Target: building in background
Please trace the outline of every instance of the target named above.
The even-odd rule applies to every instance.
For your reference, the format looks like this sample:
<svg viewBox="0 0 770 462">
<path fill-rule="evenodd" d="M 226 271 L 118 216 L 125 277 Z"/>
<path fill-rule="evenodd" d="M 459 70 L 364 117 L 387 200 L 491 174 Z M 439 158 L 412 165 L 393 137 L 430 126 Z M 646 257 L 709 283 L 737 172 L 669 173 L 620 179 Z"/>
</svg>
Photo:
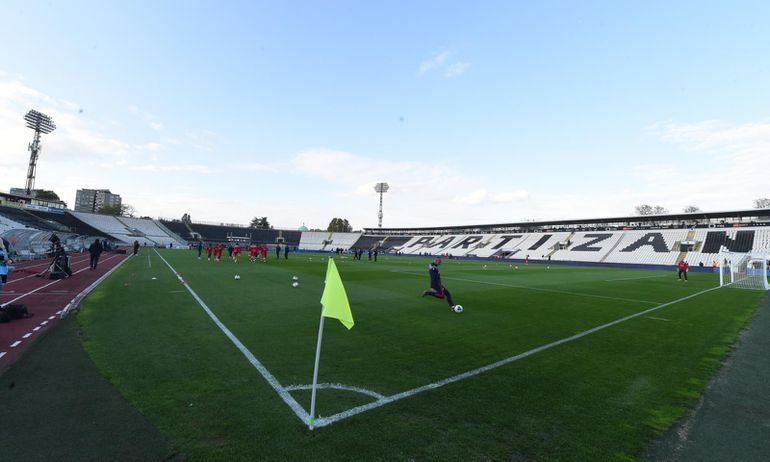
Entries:
<svg viewBox="0 0 770 462">
<path fill-rule="evenodd" d="M 110 190 L 79 189 L 76 193 L 75 207 L 74 210 L 80 212 L 97 212 L 104 207 L 115 208 L 119 210 L 122 204 L 122 200 L 120 195 L 111 193 Z"/>
</svg>

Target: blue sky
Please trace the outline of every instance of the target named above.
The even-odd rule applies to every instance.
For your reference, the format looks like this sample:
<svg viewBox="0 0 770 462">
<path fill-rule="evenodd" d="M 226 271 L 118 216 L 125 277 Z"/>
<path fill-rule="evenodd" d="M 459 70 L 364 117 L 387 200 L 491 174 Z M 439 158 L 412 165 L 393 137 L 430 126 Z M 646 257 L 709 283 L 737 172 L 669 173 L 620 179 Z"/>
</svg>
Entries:
<svg viewBox="0 0 770 462">
<path fill-rule="evenodd" d="M 57 191 L 72 206 L 76 188 L 110 188 L 144 216 L 178 217 L 187 212 L 196 220 L 242 223 L 265 214 L 275 226 L 294 228 L 302 224 L 324 228 L 333 216 L 347 217 L 355 228 L 377 226 L 377 198 L 372 184 L 386 180 L 392 187 L 385 197 L 384 226 L 424 226 L 627 215 L 640 203 L 660 204 L 675 213 L 690 204 L 708 211 L 748 208 L 754 198 L 770 196 L 766 182 L 770 141 L 770 62 L 768 58 L 770 6 L 767 2 L 222 2 L 36 2 L 5 0 L 0 21 L 0 156 L 5 167 L 0 173 L 0 191 L 24 184 L 31 132 L 23 126 L 23 114 L 32 107 L 53 116 L 59 129 L 44 138 L 36 186 Z"/>
</svg>

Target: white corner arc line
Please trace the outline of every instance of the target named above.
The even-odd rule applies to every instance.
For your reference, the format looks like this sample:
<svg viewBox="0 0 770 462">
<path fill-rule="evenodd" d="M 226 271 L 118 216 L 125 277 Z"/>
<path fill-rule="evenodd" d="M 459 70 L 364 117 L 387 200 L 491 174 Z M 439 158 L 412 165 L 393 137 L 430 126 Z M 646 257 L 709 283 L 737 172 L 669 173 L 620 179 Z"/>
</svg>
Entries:
<svg viewBox="0 0 770 462">
<path fill-rule="evenodd" d="M 470 371 L 449 377 L 445 379 L 386 397 L 375 402 L 353 408 L 331 416 L 317 419 L 315 423 L 315 427 L 322 427 L 361 413 L 401 399 L 407 398 L 422 392 L 435 389 L 500 367 L 549 349 L 581 338 L 632 319 L 680 302 L 687 300 L 720 288 L 717 286 L 683 297 L 601 325 L 576 334 L 538 347 Z"/>
<path fill-rule="evenodd" d="M 385 396 L 373 391 L 364 388 L 346 385 L 338 383 L 325 383 L 321 384 L 317 384 L 316 389 L 333 389 L 354 392 L 370 396 L 378 400 L 381 400 L 387 398 Z M 287 391 L 304 390 L 312 390 L 312 384 L 310 385 L 292 385 L 284 387 Z"/>
<path fill-rule="evenodd" d="M 187 283 L 162 255 L 155 250 L 155 252 L 162 261 L 166 264 L 218 327 L 231 341 L 279 395 L 284 402 L 288 405 L 303 424 L 307 424 L 309 420 L 309 414 L 291 395 L 267 369 L 240 341 L 218 318 L 213 312 L 197 294 Z"/>
</svg>

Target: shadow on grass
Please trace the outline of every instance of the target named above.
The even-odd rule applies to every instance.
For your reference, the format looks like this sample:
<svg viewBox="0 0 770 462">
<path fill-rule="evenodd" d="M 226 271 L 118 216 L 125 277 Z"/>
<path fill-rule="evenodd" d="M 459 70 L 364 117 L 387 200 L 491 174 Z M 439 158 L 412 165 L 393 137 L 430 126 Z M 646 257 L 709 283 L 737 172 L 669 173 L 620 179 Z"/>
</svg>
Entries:
<svg viewBox="0 0 770 462">
<path fill-rule="evenodd" d="M 70 316 L 32 345 L 23 357 L 0 375 L 0 420 L 3 424 L 3 442 L 0 446 L 0 460 L 49 461 L 53 460 L 102 461 L 157 461 L 186 459 L 137 410 L 128 403 L 106 379 L 102 377 L 83 349 L 79 336 L 78 324 L 74 316 Z"/>
</svg>

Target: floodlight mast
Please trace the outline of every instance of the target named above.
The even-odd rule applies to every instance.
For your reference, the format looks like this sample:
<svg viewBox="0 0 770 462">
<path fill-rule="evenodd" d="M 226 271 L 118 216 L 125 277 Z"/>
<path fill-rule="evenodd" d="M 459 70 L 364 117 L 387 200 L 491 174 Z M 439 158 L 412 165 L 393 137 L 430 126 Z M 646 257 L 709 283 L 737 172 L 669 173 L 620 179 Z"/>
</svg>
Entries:
<svg viewBox="0 0 770 462">
<path fill-rule="evenodd" d="M 27 195 L 30 196 L 34 187 L 37 160 L 41 149 L 40 142 L 40 134 L 49 134 L 54 131 L 56 127 L 52 119 L 46 115 L 34 110 L 30 110 L 24 117 L 27 127 L 35 131 L 34 137 L 28 148 L 31 153 L 25 189 Z"/>
<path fill-rule="evenodd" d="M 388 183 L 382 182 L 376 184 L 374 188 L 376 192 L 380 194 L 379 207 L 378 220 L 379 218 L 379 225 L 378 223 L 379 228 L 382 228 L 382 222 L 383 214 L 382 210 L 383 198 L 383 194 L 388 191 L 389 187 Z"/>
</svg>

